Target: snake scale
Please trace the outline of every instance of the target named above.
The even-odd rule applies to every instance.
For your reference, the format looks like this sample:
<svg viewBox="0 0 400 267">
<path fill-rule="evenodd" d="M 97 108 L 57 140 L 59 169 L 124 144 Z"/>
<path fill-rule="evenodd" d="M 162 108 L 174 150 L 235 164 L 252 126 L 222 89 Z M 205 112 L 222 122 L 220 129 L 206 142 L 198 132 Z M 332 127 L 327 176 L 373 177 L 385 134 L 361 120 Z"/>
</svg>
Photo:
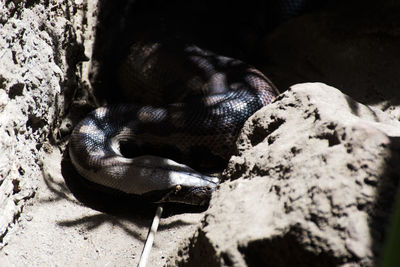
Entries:
<svg viewBox="0 0 400 267">
<path fill-rule="evenodd" d="M 272 83 L 257 69 L 239 60 L 219 55 L 193 45 L 170 46 L 157 42 L 137 42 L 131 46 L 128 55 L 121 64 L 119 70 L 119 82 L 121 86 L 136 93 L 141 102 L 150 102 L 150 104 L 124 104 L 101 107 L 92 112 L 75 126 L 70 138 L 69 151 L 72 162 L 79 174 L 90 181 L 105 187 L 146 198 L 154 202 L 178 202 L 193 205 L 204 205 L 208 202 L 219 181 L 218 178 L 204 175 L 194 170 L 210 167 L 219 162 L 226 162 L 232 154 L 237 137 L 245 121 L 255 112 L 270 102 L 277 96 L 278 92 Z"/>
</svg>

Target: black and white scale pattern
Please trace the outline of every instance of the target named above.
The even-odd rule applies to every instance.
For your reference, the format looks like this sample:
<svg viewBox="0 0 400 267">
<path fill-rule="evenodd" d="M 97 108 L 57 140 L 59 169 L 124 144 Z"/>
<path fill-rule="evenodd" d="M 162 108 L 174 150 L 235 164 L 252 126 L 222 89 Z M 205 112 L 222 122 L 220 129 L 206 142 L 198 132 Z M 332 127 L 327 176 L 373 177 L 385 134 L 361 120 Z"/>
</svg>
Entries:
<svg viewBox="0 0 400 267">
<path fill-rule="evenodd" d="M 203 175 L 193 169 L 213 168 L 222 162 L 226 162 L 232 154 L 237 137 L 245 121 L 255 112 L 275 98 L 278 92 L 269 80 L 257 69 L 239 60 L 217 55 L 192 45 L 183 47 L 182 52 L 156 43 L 138 42 L 132 46 L 130 53 L 122 64 L 120 70 L 120 83 L 129 90 L 133 90 L 151 104 L 124 104 L 99 108 L 93 111 L 76 126 L 71 136 L 69 147 L 69 152 L 74 166 L 81 175 L 92 182 L 130 194 L 145 196 L 154 192 L 160 192 L 158 202 L 171 201 L 197 205 L 205 204 L 218 183 L 218 178 Z"/>
</svg>

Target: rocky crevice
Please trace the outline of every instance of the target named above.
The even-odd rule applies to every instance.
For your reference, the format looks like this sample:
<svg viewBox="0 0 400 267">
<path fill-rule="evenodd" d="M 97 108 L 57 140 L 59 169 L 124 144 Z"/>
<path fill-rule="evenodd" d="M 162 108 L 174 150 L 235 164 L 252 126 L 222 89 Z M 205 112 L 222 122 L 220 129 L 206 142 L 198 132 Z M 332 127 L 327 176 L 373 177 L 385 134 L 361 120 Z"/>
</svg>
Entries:
<svg viewBox="0 0 400 267">
<path fill-rule="evenodd" d="M 41 170 L 40 162 L 43 144 L 48 141 L 64 111 L 63 106 L 64 101 L 63 94 L 77 84 L 76 63 L 82 59 L 83 50 L 77 49 L 83 45 L 77 40 L 73 26 L 67 18 L 69 10 L 68 2 L 62 4 L 58 1 L 2 1 L 0 5 L 0 86 L 0 146 L 1 156 L 0 161 L 2 165 L 0 169 L 0 205 L 2 212 L 0 219 L 0 243 L 4 246 L 9 231 L 17 221 L 27 200 L 34 196 Z"/>
</svg>

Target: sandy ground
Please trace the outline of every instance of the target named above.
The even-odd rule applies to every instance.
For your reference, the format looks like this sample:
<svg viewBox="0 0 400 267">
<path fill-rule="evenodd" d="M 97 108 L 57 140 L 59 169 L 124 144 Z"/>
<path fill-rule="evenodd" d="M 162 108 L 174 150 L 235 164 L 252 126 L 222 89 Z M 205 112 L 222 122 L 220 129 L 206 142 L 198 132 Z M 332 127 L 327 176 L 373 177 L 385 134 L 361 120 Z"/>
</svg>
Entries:
<svg viewBox="0 0 400 267">
<path fill-rule="evenodd" d="M 5 247 L 0 252 L 0 258 L 1 266 L 135 266 L 139 261 L 140 256 L 154 212 L 154 206 L 134 207 L 130 213 L 130 206 L 121 207 L 121 203 L 112 204 L 105 209 L 117 210 L 115 214 L 105 212 L 86 206 L 79 201 L 75 197 L 67 187 L 61 172 L 61 154 L 57 148 L 43 158 L 43 168 L 44 178 L 40 183 L 35 196 L 25 207 L 12 236 Z M 184 237 L 193 232 L 202 217 L 202 213 L 187 213 L 183 214 L 173 215 L 161 220 L 149 261 L 149 266 L 162 266 L 165 262 L 167 257 Z M 168 209 L 163 214 L 169 214 Z M 99 197 L 104 200 L 103 196 Z"/>
</svg>

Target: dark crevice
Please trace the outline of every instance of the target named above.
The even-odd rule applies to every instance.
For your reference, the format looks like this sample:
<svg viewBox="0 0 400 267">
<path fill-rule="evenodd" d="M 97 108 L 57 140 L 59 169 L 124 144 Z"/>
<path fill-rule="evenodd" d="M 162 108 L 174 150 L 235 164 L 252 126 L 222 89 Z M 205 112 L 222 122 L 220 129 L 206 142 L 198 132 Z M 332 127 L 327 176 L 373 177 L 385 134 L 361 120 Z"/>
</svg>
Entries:
<svg viewBox="0 0 400 267">
<path fill-rule="evenodd" d="M 33 132 L 34 132 L 44 127 L 47 123 L 45 119 L 38 117 L 32 114 L 31 113 L 28 117 L 28 121 L 26 122 L 26 126 L 27 128 L 31 128 Z"/>
<path fill-rule="evenodd" d="M 294 235 L 289 233 L 284 236 L 270 239 L 264 239 L 251 241 L 246 245 L 239 246 L 239 251 L 243 256 L 248 267 L 257 267 L 261 266 L 268 267 L 268 266 L 275 267 L 286 267 L 290 266 L 303 267 L 329 267 L 338 266 L 340 261 L 331 254 L 322 252 L 318 254 L 305 249 L 303 244 L 299 243 Z"/>
<path fill-rule="evenodd" d="M 346 165 L 349 170 L 353 171 L 357 171 L 357 169 L 353 164 L 349 163 Z"/>
<path fill-rule="evenodd" d="M 227 168 L 228 172 L 224 173 L 222 179 L 223 180 L 235 180 L 242 177 L 246 172 L 248 169 L 248 167 L 247 166 L 243 164 L 235 163 L 233 167 L 229 167 Z"/>
<path fill-rule="evenodd" d="M 312 213 L 310 215 L 310 221 L 314 223 L 317 227 L 321 229 L 324 226 L 329 224 L 327 223 L 329 223 L 327 218 L 323 216 L 319 216 L 318 214 Z"/>
<path fill-rule="evenodd" d="M 30 8 L 34 6 L 40 2 L 40 0 L 26 0 L 25 3 L 25 8 Z"/>
<path fill-rule="evenodd" d="M 316 136 L 316 138 L 320 139 L 324 139 L 328 141 L 328 146 L 331 147 L 337 145 L 339 145 L 341 142 L 336 131 L 332 132 L 334 133 L 323 133 Z"/>
<path fill-rule="evenodd" d="M 254 125 L 253 131 L 251 133 L 249 137 L 250 141 L 252 146 L 255 146 L 263 141 L 268 135 L 267 130 L 262 127 L 258 125 Z"/>
<path fill-rule="evenodd" d="M 234 262 L 233 258 L 232 260 L 230 254 L 228 253 L 222 252 L 221 255 L 221 257 L 225 266 L 233 266 Z"/>
<path fill-rule="evenodd" d="M 270 174 L 270 169 L 265 167 L 266 166 L 259 166 L 259 164 L 255 164 L 251 170 L 250 173 L 255 175 L 257 176 L 268 177 Z"/>
<path fill-rule="evenodd" d="M 269 123 L 267 128 L 266 128 L 261 125 L 255 124 L 254 126 L 254 130 L 249 134 L 249 138 L 252 146 L 255 146 L 260 143 L 264 141 L 269 135 L 275 131 L 284 123 L 285 123 L 285 120 L 280 118 L 275 118 L 273 122 Z M 273 141 L 269 139 L 268 142 L 269 144 L 273 143 Z"/>
<path fill-rule="evenodd" d="M 400 169 L 399 165 L 400 159 L 400 137 L 390 137 L 390 143 L 387 149 L 391 151 L 389 158 L 384 158 L 387 164 L 385 169 L 382 169 L 382 174 L 374 179 L 365 179 L 364 182 L 365 183 L 376 188 L 376 198 L 367 213 L 369 216 L 369 224 L 370 234 L 372 238 L 372 249 L 374 256 L 375 265 L 376 265 L 381 256 L 382 250 L 382 245 L 387 235 L 388 226 L 391 216 L 394 212 L 393 208 L 395 203 L 396 195 L 398 191 L 400 183 L 400 176 L 399 178 Z"/>
<path fill-rule="evenodd" d="M 345 98 L 347 102 L 350 109 L 351 113 L 358 117 L 360 116 L 360 106 L 363 105 L 356 101 L 352 98 L 346 95 L 345 94 Z M 378 116 L 377 116 L 375 111 L 371 109 L 368 105 L 365 105 L 364 108 L 367 108 L 370 112 L 371 116 L 373 117 L 376 122 L 379 122 Z"/>
<path fill-rule="evenodd" d="M 16 83 L 10 87 L 8 95 L 10 99 L 14 99 L 17 96 L 22 96 L 23 94 L 23 90 L 25 86 L 25 84 L 23 83 Z"/>
<path fill-rule="evenodd" d="M 290 150 L 293 155 L 294 156 L 295 156 L 300 153 L 301 153 L 302 149 L 300 148 L 298 148 L 294 146 L 294 148 L 293 146 Z"/>
<path fill-rule="evenodd" d="M 7 81 L 8 80 L 1 75 L 0 76 L 0 89 L 5 89 L 6 83 Z"/>
<path fill-rule="evenodd" d="M 193 237 L 190 242 L 188 250 L 189 257 L 185 259 L 184 258 L 179 262 L 178 262 L 176 266 L 183 267 L 185 266 L 196 267 L 206 266 L 211 267 L 220 267 L 221 263 L 219 257 L 218 257 L 213 245 L 204 232 L 200 230 L 197 236 Z M 226 257 L 229 262 L 231 260 Z M 226 266 L 231 266 L 230 264 Z"/>
<path fill-rule="evenodd" d="M 12 180 L 13 186 L 13 194 L 16 194 L 20 192 L 21 190 L 20 184 L 20 180 L 16 179 L 14 179 Z"/>
</svg>

